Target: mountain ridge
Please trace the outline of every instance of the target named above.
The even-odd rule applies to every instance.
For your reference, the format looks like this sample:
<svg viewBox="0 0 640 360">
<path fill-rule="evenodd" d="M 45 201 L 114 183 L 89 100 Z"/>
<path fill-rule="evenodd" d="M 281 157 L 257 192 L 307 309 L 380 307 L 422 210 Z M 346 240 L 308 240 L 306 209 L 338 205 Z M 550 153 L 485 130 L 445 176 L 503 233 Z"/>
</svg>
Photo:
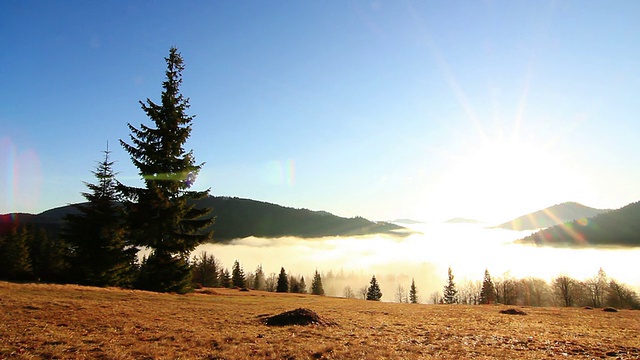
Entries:
<svg viewBox="0 0 640 360">
<path fill-rule="evenodd" d="M 548 227 L 583 218 L 588 218 L 610 211 L 607 209 L 597 209 L 586 206 L 576 202 L 563 202 L 532 213 L 527 214 L 493 227 L 510 230 L 534 230 Z"/>
<path fill-rule="evenodd" d="M 621 208 L 602 213 L 590 218 L 576 220 L 553 226 L 535 233 L 517 241 L 515 243 L 533 244 L 544 246 L 576 246 L 580 247 L 597 246 L 640 246 L 640 201 L 625 206 Z"/>
<path fill-rule="evenodd" d="M 386 222 L 373 222 L 361 217 L 347 218 L 337 216 L 325 211 L 314 211 L 306 209 L 296 209 L 261 201 L 224 196 L 211 196 L 197 201 L 196 206 L 212 208 L 212 216 L 216 217 L 216 221 L 209 229 L 214 230 L 213 242 L 224 242 L 249 236 L 274 238 L 290 236 L 305 238 L 332 236 L 349 236 L 379 234 L 402 235 L 395 231 L 406 230 L 404 227 Z M 73 204 L 46 210 L 38 214 L 18 213 L 0 214 L 1 229 L 11 224 L 33 224 L 46 230 L 53 235 L 58 234 L 64 223 L 65 215 L 79 212 Z"/>
</svg>

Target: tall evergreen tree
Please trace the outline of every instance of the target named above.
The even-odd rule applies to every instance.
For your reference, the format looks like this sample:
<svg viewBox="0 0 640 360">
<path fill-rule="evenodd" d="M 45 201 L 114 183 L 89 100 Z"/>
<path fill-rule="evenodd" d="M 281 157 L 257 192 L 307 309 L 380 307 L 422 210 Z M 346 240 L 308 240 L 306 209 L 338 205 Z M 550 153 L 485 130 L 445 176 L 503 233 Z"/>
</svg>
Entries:
<svg viewBox="0 0 640 360">
<path fill-rule="evenodd" d="M 412 279 L 412 281 L 409 294 L 409 299 L 410 303 L 418 304 L 418 293 L 417 288 L 416 288 L 414 279 Z"/>
<path fill-rule="evenodd" d="M 375 276 L 374 274 L 369 284 L 366 296 L 366 300 L 379 301 L 380 301 L 381 297 L 382 297 L 382 293 L 379 286 Z"/>
<path fill-rule="evenodd" d="M 289 283 L 285 269 L 282 266 L 280 273 L 278 277 L 277 283 L 276 292 L 288 292 L 289 288 Z"/>
<path fill-rule="evenodd" d="M 316 269 L 314 276 L 312 280 L 311 289 L 311 294 L 316 295 L 321 295 L 321 296 L 325 295 L 325 293 L 323 287 L 322 280 L 321 276 L 317 270 Z"/>
<path fill-rule="evenodd" d="M 246 280 L 244 272 L 240 265 L 238 260 L 236 260 L 232 268 L 232 283 L 234 287 L 243 288 L 245 287 L 245 284 Z"/>
<path fill-rule="evenodd" d="M 448 267 L 448 279 L 447 283 L 444 287 L 443 292 L 443 302 L 446 304 L 453 304 L 458 303 L 458 292 L 455 285 L 454 278 L 451 267 Z"/>
<path fill-rule="evenodd" d="M 98 163 L 96 170 L 92 172 L 97 180 L 97 184 L 84 182 L 90 191 L 81 193 L 88 203 L 74 205 L 80 212 L 76 214 L 69 214 L 66 218 L 66 222 L 62 234 L 63 240 L 69 244 L 71 273 L 77 275 L 75 281 L 84 284 L 99 286 L 131 286 L 133 278 L 136 256 L 138 250 L 127 241 L 122 207 L 120 203 L 121 197 L 112 167 L 114 162 L 109 159 L 110 152 L 108 148 L 104 152 L 104 160 Z"/>
<path fill-rule="evenodd" d="M 137 128 L 129 123 L 131 145 L 120 139 L 121 145 L 129 154 L 145 183 L 145 188 L 122 187 L 127 198 L 126 206 L 131 236 L 136 245 L 151 248 L 151 254 L 141 269 L 141 276 L 138 283 L 140 288 L 156 291 L 185 293 L 191 289 L 188 257 L 195 247 L 211 238 L 211 232 L 204 229 L 213 223 L 213 218 L 207 216 L 211 209 L 196 209 L 193 201 L 208 196 L 208 191 L 189 191 L 194 179 L 204 164 L 196 164 L 192 151 L 185 151 L 184 146 L 191 132 L 193 116 L 188 116 L 185 112 L 189 107 L 188 99 L 180 93 L 180 86 L 182 82 L 183 58 L 176 48 L 172 47 L 166 61 L 167 67 L 160 105 L 148 99 L 140 103 L 143 110 L 153 123 L 153 127 L 142 124 Z"/>
<path fill-rule="evenodd" d="M 484 277 L 480 297 L 480 304 L 490 304 L 495 302 L 495 297 L 496 293 L 494 284 L 489 273 L 488 269 L 485 269 Z"/>
</svg>

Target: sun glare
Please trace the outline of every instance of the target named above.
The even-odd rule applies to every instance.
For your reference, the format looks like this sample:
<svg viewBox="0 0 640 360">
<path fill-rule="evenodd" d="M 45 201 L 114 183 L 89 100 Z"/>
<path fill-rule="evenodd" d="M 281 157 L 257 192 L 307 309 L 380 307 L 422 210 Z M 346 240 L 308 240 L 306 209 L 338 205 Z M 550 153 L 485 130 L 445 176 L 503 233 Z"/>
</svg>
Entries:
<svg viewBox="0 0 640 360">
<path fill-rule="evenodd" d="M 549 147 L 522 141 L 511 141 L 497 140 L 468 150 L 465 155 L 454 157 L 450 166 L 440 180 L 435 196 L 448 198 L 452 208 L 462 212 L 455 216 L 475 216 L 484 221 L 505 221 L 528 212 L 555 204 L 558 198 L 562 199 L 573 194 L 578 182 L 570 173 L 570 168 L 566 167 L 567 160 L 556 156 Z"/>
</svg>

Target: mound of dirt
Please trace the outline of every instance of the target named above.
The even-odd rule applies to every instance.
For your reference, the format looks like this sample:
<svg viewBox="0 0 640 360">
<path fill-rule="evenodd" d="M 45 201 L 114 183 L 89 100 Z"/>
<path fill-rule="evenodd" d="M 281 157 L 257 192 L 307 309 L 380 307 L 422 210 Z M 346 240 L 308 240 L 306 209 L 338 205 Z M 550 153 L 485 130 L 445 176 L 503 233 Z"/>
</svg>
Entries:
<svg viewBox="0 0 640 360">
<path fill-rule="evenodd" d="M 515 309 L 516 308 L 512 308 L 508 309 L 502 310 L 500 312 L 501 314 L 518 315 L 527 315 L 527 313 L 521 310 Z"/>
<path fill-rule="evenodd" d="M 269 326 L 277 326 L 300 325 L 318 325 L 331 326 L 337 324 L 322 318 L 315 312 L 311 310 L 303 308 L 299 308 L 294 310 L 293 310 L 269 317 L 264 320 L 265 324 Z"/>
</svg>

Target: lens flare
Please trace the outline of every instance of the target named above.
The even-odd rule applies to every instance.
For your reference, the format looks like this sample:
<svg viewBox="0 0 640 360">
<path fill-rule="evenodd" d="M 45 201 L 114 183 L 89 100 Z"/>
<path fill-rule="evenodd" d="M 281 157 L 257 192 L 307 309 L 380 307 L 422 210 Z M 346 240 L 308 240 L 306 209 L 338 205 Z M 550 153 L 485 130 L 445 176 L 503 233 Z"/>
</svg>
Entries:
<svg viewBox="0 0 640 360">
<path fill-rule="evenodd" d="M 40 160 L 35 150 L 29 149 L 20 152 L 8 137 L 0 140 L 0 169 L 4 176 L 0 177 L 0 190 L 3 194 L 0 198 L 0 208 L 4 209 L 8 212 L 27 212 L 36 211 L 40 200 L 40 196 L 43 180 Z"/>
<path fill-rule="evenodd" d="M 145 175 L 142 177 L 146 180 L 155 181 L 181 181 L 189 189 L 195 182 L 198 173 L 192 172 L 181 172 L 179 173 L 157 173 Z"/>
</svg>

